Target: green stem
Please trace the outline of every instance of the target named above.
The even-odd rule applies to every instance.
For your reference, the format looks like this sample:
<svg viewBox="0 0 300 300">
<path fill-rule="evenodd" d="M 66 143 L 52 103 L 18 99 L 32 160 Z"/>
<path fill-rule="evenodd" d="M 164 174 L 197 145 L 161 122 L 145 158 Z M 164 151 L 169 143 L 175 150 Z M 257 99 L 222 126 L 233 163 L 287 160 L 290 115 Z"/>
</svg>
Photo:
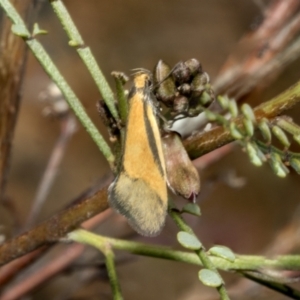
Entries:
<svg viewBox="0 0 300 300">
<path fill-rule="evenodd" d="M 110 148 L 92 121 L 87 114 L 82 104 L 52 61 L 51 59 L 43 47 L 35 38 L 31 36 L 25 24 L 18 14 L 15 9 L 8 0 L 0 0 L 0 4 L 14 24 L 22 34 L 20 34 L 35 56 L 51 79 L 53 80 L 60 89 L 66 100 L 80 121 L 96 144 L 107 160 L 113 169 L 115 158 Z"/>
<path fill-rule="evenodd" d="M 114 258 L 114 254 L 112 250 L 112 246 L 109 241 L 109 239 L 103 238 L 88 231 L 87 230 L 79 229 L 68 234 L 68 238 L 74 241 L 85 244 L 93 246 L 98 249 L 104 254 L 105 258 L 105 262 L 112 290 L 114 300 L 122 300 L 123 298 L 121 292 L 120 284 L 119 283 L 115 266 Z"/>
<path fill-rule="evenodd" d="M 234 263 L 220 257 L 210 256 L 211 263 L 216 267 L 225 271 L 236 271 L 247 278 L 259 283 L 290 297 L 294 299 L 299 299 L 299 291 L 292 288 L 281 282 L 275 282 L 274 278 L 269 276 L 265 276 L 262 272 L 269 269 L 276 270 L 300 270 L 300 255 L 290 255 L 280 256 L 275 259 L 268 259 L 262 256 L 257 256 L 237 255 Z M 78 229 L 68 234 L 67 237 L 71 240 L 90 245 L 99 249 L 106 255 L 107 251 L 113 249 L 126 251 L 130 253 L 140 255 L 166 259 L 181 262 L 203 266 L 202 262 L 199 259 L 199 254 L 189 252 L 173 250 L 164 246 L 155 246 L 142 243 L 111 238 L 100 236 L 82 229 Z M 116 279 L 116 275 L 114 265 L 108 268 L 112 273 L 110 277 L 111 282 Z M 228 297 L 225 288 L 219 290 L 222 299 Z M 258 271 L 262 274 L 258 277 L 251 274 Z M 182 224 L 182 229 L 189 230 L 186 224 Z M 117 289 L 118 285 L 116 282 L 116 286 L 112 288 Z M 109 261 L 108 263 L 113 263 L 113 261 Z"/>
<path fill-rule="evenodd" d="M 77 229 L 67 234 L 67 238 L 99 248 L 103 247 L 108 243 L 113 249 L 125 251 L 134 254 L 145 256 L 165 259 L 192 264 L 195 265 L 203 266 L 197 254 L 185 251 L 174 250 L 165 246 L 155 246 L 144 243 L 111 238 L 98 235 L 82 229 Z M 289 255 L 279 256 L 274 259 L 269 259 L 263 256 L 249 255 L 237 255 L 234 263 L 220 257 L 210 256 L 211 262 L 219 269 L 226 271 L 263 271 L 264 269 L 283 270 L 300 270 L 300 255 Z"/>
<path fill-rule="evenodd" d="M 169 202 L 169 214 L 180 229 L 181 230 L 189 233 L 195 236 L 196 236 L 193 231 L 191 227 L 186 224 L 181 215 L 172 202 Z M 195 251 L 201 262 L 204 267 L 216 273 L 220 276 L 219 272 L 214 264 L 208 256 L 203 247 L 199 248 L 201 249 Z M 222 300 L 229 300 L 229 297 L 226 290 L 224 283 L 217 287 L 217 289 Z"/>
<path fill-rule="evenodd" d="M 70 38 L 69 45 L 76 47 L 79 55 L 89 71 L 97 86 L 106 104 L 115 120 L 119 119 L 118 113 L 115 105 L 115 101 L 113 93 L 103 74 L 98 65 L 89 47 L 85 46 L 84 42 L 69 13 L 61 0 L 50 1 L 54 11 L 61 23 L 69 38 Z"/>
<path fill-rule="evenodd" d="M 106 267 L 112 290 L 113 298 L 115 300 L 121 300 L 123 299 L 120 286 L 117 275 L 114 259 L 114 254 L 110 247 L 108 246 L 105 252 L 105 261 Z"/>
</svg>

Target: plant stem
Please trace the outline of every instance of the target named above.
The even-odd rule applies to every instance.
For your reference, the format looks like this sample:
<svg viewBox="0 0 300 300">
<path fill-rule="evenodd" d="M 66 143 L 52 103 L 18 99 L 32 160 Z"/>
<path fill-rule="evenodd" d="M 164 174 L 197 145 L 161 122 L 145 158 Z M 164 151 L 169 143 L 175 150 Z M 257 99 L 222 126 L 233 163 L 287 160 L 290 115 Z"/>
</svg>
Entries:
<svg viewBox="0 0 300 300">
<path fill-rule="evenodd" d="M 195 159 L 220 147 L 233 141 L 234 139 L 231 134 L 230 131 L 222 126 L 218 126 L 209 131 L 205 132 L 200 132 L 187 138 L 183 143 L 191 159 Z M 272 99 L 268 101 L 261 104 L 254 109 L 255 116 L 258 121 L 264 118 L 271 119 L 281 114 L 285 111 L 289 109 L 296 104 L 300 102 L 300 81 L 291 87 Z M 239 129 L 243 130 L 243 116 L 239 116 L 231 120 L 233 122 L 237 125 Z"/>
<path fill-rule="evenodd" d="M 110 148 L 92 121 L 87 114 L 82 104 L 59 71 L 43 47 L 35 38 L 31 36 L 23 21 L 20 17 L 15 9 L 8 0 L 0 0 L 0 4 L 5 11 L 8 16 L 17 27 L 18 25 L 18 30 L 22 31 L 22 37 L 44 69 L 50 77 L 60 89 L 66 100 L 80 121 L 96 144 L 107 160 L 113 169 L 115 158 Z"/>
<path fill-rule="evenodd" d="M 186 224 L 181 215 L 172 202 L 170 200 L 169 205 L 169 214 L 180 229 L 181 230 L 189 233 L 195 236 L 196 236 L 191 227 Z M 216 267 L 212 261 L 210 259 L 206 253 L 204 248 L 202 246 L 199 250 L 195 250 L 195 252 L 199 258 L 203 266 L 208 269 L 216 273 L 220 276 L 218 271 Z M 218 290 L 221 300 L 228 300 L 230 299 L 225 288 L 225 286 L 223 282 L 219 287 L 215 288 Z"/>
<path fill-rule="evenodd" d="M 108 243 L 113 249 L 126 251 L 130 253 L 145 256 L 165 259 L 192 264 L 196 265 L 203 266 L 197 254 L 191 252 L 174 250 L 169 247 L 149 244 L 106 237 L 89 232 L 83 229 L 77 229 L 67 234 L 67 238 L 84 243 L 88 240 L 88 244 L 98 248 L 103 246 Z M 220 257 L 210 256 L 211 262 L 219 269 L 226 271 L 241 271 L 245 270 L 250 271 L 263 271 L 264 269 L 289 270 L 300 270 L 300 255 L 287 255 L 279 256 L 274 259 L 269 259 L 263 256 L 249 255 L 237 255 L 234 263 Z"/>
<path fill-rule="evenodd" d="M 257 256 L 237 255 L 234 263 L 220 257 L 210 256 L 211 263 L 216 267 L 225 271 L 235 271 L 249 279 L 260 283 L 270 288 L 278 291 L 286 295 L 297 297 L 292 299 L 299 299 L 300 292 L 292 288 L 281 282 L 275 282 L 276 280 L 269 276 L 264 280 L 251 275 L 250 271 L 256 272 L 259 271 L 262 278 L 264 269 L 281 270 L 299 270 L 300 266 L 300 255 L 290 255 L 280 256 L 275 259 L 268 259 L 262 256 Z M 106 251 L 107 244 L 108 246 L 113 249 L 126 251 L 133 254 L 165 259 L 197 265 L 203 266 L 202 262 L 199 259 L 199 254 L 183 251 L 173 250 L 168 247 L 162 246 L 155 246 L 143 243 L 105 237 L 87 231 L 82 229 L 78 229 L 71 232 L 66 236 L 70 239 L 82 243 L 88 244 L 102 250 L 100 251 Z M 220 297 L 228 297 L 225 289 L 218 292 L 223 296 Z M 182 224 L 182 229 L 189 230 L 186 224 Z M 224 290 L 226 294 L 221 294 Z"/>
<path fill-rule="evenodd" d="M 89 47 L 85 46 L 84 42 L 70 15 L 65 6 L 61 0 L 50 1 L 54 11 L 61 23 L 69 38 L 70 38 L 69 45 L 76 47 L 79 55 L 89 71 L 97 86 L 103 98 L 113 117 L 117 120 L 119 119 L 118 113 L 115 104 L 114 96 L 112 91 L 104 76 L 97 63 Z"/>
<path fill-rule="evenodd" d="M 112 289 L 114 300 L 122 300 L 123 298 L 121 292 L 120 286 L 118 280 L 114 260 L 114 254 L 112 250 L 112 246 L 109 241 L 110 240 L 101 237 L 86 230 L 80 229 L 69 233 L 68 238 L 72 240 L 77 242 L 82 243 L 93 246 L 98 249 L 104 254 L 106 266 Z"/>
</svg>

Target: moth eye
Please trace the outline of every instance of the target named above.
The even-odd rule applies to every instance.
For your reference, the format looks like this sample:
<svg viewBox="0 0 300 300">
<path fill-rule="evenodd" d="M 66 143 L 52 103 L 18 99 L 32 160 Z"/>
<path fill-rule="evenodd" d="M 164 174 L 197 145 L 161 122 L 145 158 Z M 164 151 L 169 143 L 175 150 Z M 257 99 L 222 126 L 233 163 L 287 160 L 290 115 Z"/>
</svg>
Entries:
<svg viewBox="0 0 300 300">
<path fill-rule="evenodd" d="M 146 87 L 151 87 L 152 85 L 152 80 L 149 78 L 147 78 L 147 80 L 145 82 Z"/>
</svg>

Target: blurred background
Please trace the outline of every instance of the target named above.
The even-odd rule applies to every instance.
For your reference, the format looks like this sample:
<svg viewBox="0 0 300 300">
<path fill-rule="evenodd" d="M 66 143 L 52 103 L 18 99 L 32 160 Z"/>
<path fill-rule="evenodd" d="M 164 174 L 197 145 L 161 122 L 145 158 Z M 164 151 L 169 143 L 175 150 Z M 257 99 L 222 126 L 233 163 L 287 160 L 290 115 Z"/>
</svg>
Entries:
<svg viewBox="0 0 300 300">
<path fill-rule="evenodd" d="M 253 28 L 262 17 L 261 6 L 269 1 L 236 0 L 144 1 L 131 0 L 127 1 L 78 1 L 64 0 L 66 5 L 85 42 L 91 49 L 102 70 L 112 85 L 111 71 L 122 71 L 130 75 L 133 68 L 144 68 L 152 70 L 160 58 L 172 65 L 191 58 L 198 59 L 213 82 L 226 59 L 236 48 L 237 43 L 244 34 Z M 201 218 L 188 217 L 189 222 L 207 248 L 215 244 L 221 244 L 230 247 L 234 252 L 244 254 L 260 254 L 265 250 L 281 228 L 285 226 L 297 208 L 300 190 L 299 177 L 293 171 L 285 180 L 275 176 L 268 165 L 258 168 L 250 164 L 246 154 L 238 147 L 200 173 L 203 188 L 199 198 L 202 214 Z M 50 80 L 33 56 L 29 52 L 22 95 L 22 101 L 16 128 L 7 194 L 14 204 L 21 228 L 29 214 L 39 181 L 42 176 L 60 131 L 59 121 L 43 116 L 47 102 L 40 100 L 40 94 L 50 85 Z M 197 278 L 198 267 L 156 259 L 118 254 L 119 262 L 117 269 L 125 299 L 208 299 L 216 298 L 215 291 L 202 286 Z M 78 124 L 78 129 L 68 144 L 66 153 L 49 196 L 38 217 L 38 222 L 46 219 L 62 208 L 87 188 L 110 174 L 108 164 L 83 128 Z M 96 102 L 101 98 L 94 83 L 73 48 L 68 46 L 68 40 L 49 3 L 45 1 L 42 5 L 37 20 L 41 28 L 47 30 L 48 34 L 39 38 L 71 86 L 82 101 L 88 113 L 104 135 L 108 137 L 96 110 Z M 71 272 L 61 274 L 37 289 L 28 299 L 111 299 L 109 285 L 103 275 L 68 296 L 65 289 L 75 284 Z M 118 227 L 121 217 L 114 215 L 97 229 L 101 233 L 124 238 L 129 234 L 136 240 L 179 247 L 176 241 L 177 229 L 168 217 L 166 228 L 158 238 L 145 238 L 132 234 L 127 225 Z M 264 102 L 299 80 L 299 61 L 295 61 L 270 85 L 260 93 L 247 98 L 249 104 Z M 218 179 L 221 174 L 233 174 L 244 183 L 235 188 Z M 239 279 L 238 275 L 223 274 L 228 287 Z M 13 226 L 8 213 L 3 214 L 3 226 Z M 291 114 L 296 118 L 300 108 Z M 90 250 L 97 260 L 101 261 L 94 251 Z M 178 199 L 179 206 L 185 201 Z M 281 296 L 277 299 L 287 299 Z"/>
</svg>

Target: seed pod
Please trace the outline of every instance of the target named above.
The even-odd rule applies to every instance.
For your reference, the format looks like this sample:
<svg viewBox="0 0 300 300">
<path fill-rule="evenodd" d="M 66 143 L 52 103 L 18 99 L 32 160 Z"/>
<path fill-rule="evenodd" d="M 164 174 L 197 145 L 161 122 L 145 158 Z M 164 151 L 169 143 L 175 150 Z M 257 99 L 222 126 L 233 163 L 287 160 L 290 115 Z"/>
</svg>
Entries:
<svg viewBox="0 0 300 300">
<path fill-rule="evenodd" d="M 289 172 L 288 168 L 284 165 L 279 154 L 274 152 L 271 152 L 269 162 L 273 170 L 276 175 L 282 178 L 286 177 L 286 176 Z"/>
<path fill-rule="evenodd" d="M 281 143 L 283 146 L 287 148 L 290 147 L 290 142 L 287 137 L 285 133 L 279 126 L 275 125 L 271 128 L 272 132 L 277 138 Z"/>
<path fill-rule="evenodd" d="M 201 96 L 202 97 L 198 96 L 199 97 L 193 97 L 189 99 L 188 115 L 191 117 L 193 117 L 199 115 L 203 110 L 204 106 L 202 102 L 206 100 L 207 102 L 210 101 L 210 98 L 208 97 L 205 98 Z"/>
<path fill-rule="evenodd" d="M 290 164 L 293 169 L 299 174 L 300 174 L 300 160 L 296 158 L 290 158 L 289 161 Z"/>
<path fill-rule="evenodd" d="M 238 109 L 237 104 L 235 100 L 229 100 L 228 107 L 228 109 L 230 113 L 232 116 L 233 117 L 237 117 L 238 115 Z"/>
<path fill-rule="evenodd" d="M 249 142 L 247 142 L 246 145 L 246 150 L 252 164 L 259 167 L 260 166 L 261 166 L 263 162 L 262 155 L 257 149 L 253 143 Z"/>
<path fill-rule="evenodd" d="M 256 118 L 252 108 L 249 104 L 246 103 L 242 104 L 241 109 L 241 110 L 243 114 L 246 118 L 254 123 L 256 123 Z"/>
<path fill-rule="evenodd" d="M 294 135 L 293 138 L 299 145 L 300 143 L 300 135 Z"/>
<path fill-rule="evenodd" d="M 254 127 L 253 123 L 250 119 L 246 118 L 244 118 L 243 121 L 244 127 L 247 134 L 247 136 L 251 137 L 252 135 L 253 137 L 254 131 Z"/>
<path fill-rule="evenodd" d="M 202 72 L 202 67 L 200 63 L 197 59 L 193 58 L 188 60 L 184 63 L 190 71 L 191 75 L 193 76 L 201 72 Z"/>
<path fill-rule="evenodd" d="M 180 94 L 185 96 L 189 96 L 191 93 L 191 86 L 189 84 L 185 83 L 184 83 L 177 88 L 177 89 Z"/>
<path fill-rule="evenodd" d="M 266 141 L 267 143 L 271 143 L 272 137 L 271 131 L 268 124 L 268 120 L 264 118 L 259 122 L 258 127 L 263 137 Z"/>
<path fill-rule="evenodd" d="M 209 110 L 206 110 L 205 113 L 206 118 L 210 121 L 212 122 L 217 120 L 217 115 L 213 112 Z"/>
<path fill-rule="evenodd" d="M 200 102 L 202 106 L 207 107 L 214 101 L 215 97 L 214 93 L 212 89 L 209 88 L 207 89 L 201 94 L 199 102 Z"/>
<path fill-rule="evenodd" d="M 178 62 L 180 63 L 177 63 L 173 70 L 172 74 L 175 81 L 177 83 L 180 85 L 184 83 L 190 82 L 189 81 L 191 76 L 191 72 L 189 68 L 182 62 Z"/>
<path fill-rule="evenodd" d="M 232 137 L 237 140 L 243 139 L 244 137 L 241 133 L 237 126 L 234 122 L 231 122 L 229 125 L 229 130 Z"/>
<path fill-rule="evenodd" d="M 291 118 L 287 116 L 276 117 L 276 125 L 277 125 L 285 131 L 295 136 L 300 135 L 300 126 L 296 124 L 293 122 L 292 118 Z"/>
<path fill-rule="evenodd" d="M 174 100 L 173 105 L 173 112 L 175 112 L 177 114 L 183 113 L 187 112 L 189 105 L 189 101 L 187 97 L 178 95 Z"/>
<path fill-rule="evenodd" d="M 170 75 L 171 73 L 171 69 L 168 64 L 167 64 L 161 60 L 157 63 L 157 64 L 154 70 L 154 85 L 158 85 L 157 89 L 155 90 L 155 94 L 158 100 L 163 102 L 166 106 L 171 106 L 174 100 L 176 93 L 176 88 L 174 80 Z"/>
<path fill-rule="evenodd" d="M 166 162 L 166 166 L 168 183 L 169 187 L 177 194 L 181 196 L 194 202 L 200 190 L 200 178 L 197 170 L 191 161 L 183 145 L 180 137 L 178 133 L 174 132 L 169 132 L 164 135 L 162 139 L 165 158 Z"/>
<path fill-rule="evenodd" d="M 205 90 L 206 86 L 209 82 L 209 78 L 206 72 L 198 74 L 193 78 L 193 79 L 191 83 L 191 87 L 193 95 L 193 96 L 197 96 L 201 95 L 201 93 Z"/>
<path fill-rule="evenodd" d="M 221 96 L 223 95 L 219 95 L 217 98 L 218 103 L 219 103 L 222 108 L 223 109 L 227 109 L 229 104 L 229 99 L 227 95 Z"/>
</svg>

